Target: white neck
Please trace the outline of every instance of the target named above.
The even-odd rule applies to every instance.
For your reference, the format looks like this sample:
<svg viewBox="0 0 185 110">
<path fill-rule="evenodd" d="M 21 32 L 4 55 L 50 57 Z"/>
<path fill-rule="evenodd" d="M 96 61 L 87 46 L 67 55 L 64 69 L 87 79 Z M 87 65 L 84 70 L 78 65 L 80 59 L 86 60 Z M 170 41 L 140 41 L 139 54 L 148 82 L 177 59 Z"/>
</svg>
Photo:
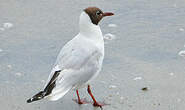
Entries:
<svg viewBox="0 0 185 110">
<path fill-rule="evenodd" d="M 92 39 L 101 40 L 99 39 L 103 40 L 103 38 L 101 30 L 99 26 L 92 23 L 89 16 L 84 12 L 82 12 L 80 16 L 79 27 L 80 25 L 80 34 L 82 34 L 82 35 L 91 39 Z"/>
</svg>

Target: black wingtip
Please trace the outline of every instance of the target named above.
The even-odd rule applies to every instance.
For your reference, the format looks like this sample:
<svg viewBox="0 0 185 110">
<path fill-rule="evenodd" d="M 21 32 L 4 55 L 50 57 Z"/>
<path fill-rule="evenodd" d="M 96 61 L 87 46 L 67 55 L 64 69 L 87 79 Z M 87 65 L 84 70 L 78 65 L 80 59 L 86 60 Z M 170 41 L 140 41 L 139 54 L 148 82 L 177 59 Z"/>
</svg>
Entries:
<svg viewBox="0 0 185 110">
<path fill-rule="evenodd" d="M 45 97 L 45 93 L 46 92 L 43 91 L 39 92 L 39 93 L 35 95 L 31 98 L 27 100 L 27 103 L 31 103 L 31 102 L 43 99 Z"/>
<path fill-rule="evenodd" d="M 31 98 L 27 100 L 27 103 L 31 103 L 32 102 Z"/>
<path fill-rule="evenodd" d="M 57 72 L 56 70 L 53 76 L 48 84 L 44 90 L 45 91 L 41 91 L 35 95 L 31 98 L 27 100 L 27 103 L 31 103 L 31 102 L 43 99 L 44 97 L 50 94 L 55 86 L 55 81 L 56 79 L 59 75 L 61 71 L 62 70 L 58 70 Z"/>
</svg>

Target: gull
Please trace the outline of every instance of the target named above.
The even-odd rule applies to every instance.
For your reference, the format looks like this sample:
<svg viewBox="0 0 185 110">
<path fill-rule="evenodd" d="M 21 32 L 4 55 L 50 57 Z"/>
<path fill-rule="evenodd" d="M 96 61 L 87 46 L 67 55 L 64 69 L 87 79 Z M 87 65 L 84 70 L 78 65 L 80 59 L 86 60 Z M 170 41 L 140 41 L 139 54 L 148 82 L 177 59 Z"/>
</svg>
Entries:
<svg viewBox="0 0 185 110">
<path fill-rule="evenodd" d="M 96 101 L 96 100 L 91 91 L 90 86 L 90 82 L 97 77 L 99 73 L 101 70 L 104 57 L 104 41 L 102 33 L 100 28 L 98 24 L 103 17 L 115 15 L 113 13 L 109 12 L 102 12 L 100 8 L 94 7 L 89 7 L 85 9 L 84 9 L 80 16 L 79 23 L 80 32 L 71 40 L 64 45 L 59 54 L 47 81 L 45 86 L 43 90 L 39 92 L 31 98 L 27 100 L 27 103 L 31 103 L 31 102 L 40 100 L 45 98 L 52 101 L 55 101 L 61 98 L 72 89 L 76 90 L 77 98 L 79 98 L 75 101 L 79 104 L 84 104 L 88 102 L 80 98 L 78 90 L 79 89 L 87 86 L 87 90 L 93 101 L 93 106 L 97 107 L 101 107 L 101 109 L 104 104 Z"/>
</svg>

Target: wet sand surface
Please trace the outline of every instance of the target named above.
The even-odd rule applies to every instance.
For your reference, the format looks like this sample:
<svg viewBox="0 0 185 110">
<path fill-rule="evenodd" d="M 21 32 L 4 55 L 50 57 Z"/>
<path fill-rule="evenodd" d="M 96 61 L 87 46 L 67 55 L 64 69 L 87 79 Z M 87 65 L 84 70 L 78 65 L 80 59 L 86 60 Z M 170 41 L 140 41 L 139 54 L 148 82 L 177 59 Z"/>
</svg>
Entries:
<svg viewBox="0 0 185 110">
<path fill-rule="evenodd" d="M 78 25 L 79 16 L 83 8 L 90 6 L 95 6 L 99 7 L 105 11 L 111 11 L 115 13 L 115 16 L 105 18 L 100 24 L 103 34 L 106 35 L 105 56 L 103 68 L 100 74 L 91 84 L 94 95 L 100 101 L 104 101 L 110 105 L 102 107 L 106 110 L 181 110 L 185 108 L 185 59 L 177 54 L 184 49 L 185 39 L 185 1 L 181 0 L 176 0 L 172 1 L 166 0 L 155 0 L 151 1 L 143 0 L 95 0 L 91 1 L 83 0 L 50 0 L 46 1 L 42 0 L 1 0 L 0 3 L 0 86 L 0 105 L 2 110 L 99 110 L 99 108 L 95 108 L 90 104 L 80 106 L 71 100 L 77 97 L 75 92 L 71 91 L 60 100 L 53 102 L 44 100 L 29 104 L 26 103 L 26 100 L 42 89 L 58 54 L 62 46 L 79 32 Z M 80 90 L 80 95 L 87 98 L 87 100 L 91 100 L 85 88 Z"/>
</svg>

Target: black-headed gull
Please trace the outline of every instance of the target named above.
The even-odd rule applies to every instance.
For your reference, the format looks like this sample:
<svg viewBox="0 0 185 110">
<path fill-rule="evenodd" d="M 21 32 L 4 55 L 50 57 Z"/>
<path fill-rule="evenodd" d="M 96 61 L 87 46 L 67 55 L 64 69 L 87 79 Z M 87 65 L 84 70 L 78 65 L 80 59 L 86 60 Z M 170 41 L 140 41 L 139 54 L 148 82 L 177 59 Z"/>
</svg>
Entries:
<svg viewBox="0 0 185 110">
<path fill-rule="evenodd" d="M 69 90 L 74 89 L 75 89 L 78 97 L 79 98 L 75 101 L 79 103 L 77 104 L 82 104 L 86 103 L 84 100 L 80 99 L 78 91 L 78 89 L 83 87 L 87 85 L 88 89 L 87 90 L 93 100 L 93 105 L 99 107 L 103 107 L 101 106 L 105 105 L 97 102 L 92 94 L 90 87 L 89 82 L 96 77 L 99 73 L 101 69 L 103 60 L 104 58 L 104 41 L 101 30 L 98 24 L 103 17 L 115 15 L 113 13 L 109 12 L 102 12 L 99 8 L 95 7 L 88 7 L 81 13 L 79 22 L 80 30 L 79 34 L 77 35 L 64 46 L 61 50 L 58 56 L 56 61 L 43 90 L 38 93 L 31 98 L 26 101 L 29 103 L 45 98 L 49 98 L 47 99 L 54 101 L 59 99 L 63 97 Z"/>
</svg>

